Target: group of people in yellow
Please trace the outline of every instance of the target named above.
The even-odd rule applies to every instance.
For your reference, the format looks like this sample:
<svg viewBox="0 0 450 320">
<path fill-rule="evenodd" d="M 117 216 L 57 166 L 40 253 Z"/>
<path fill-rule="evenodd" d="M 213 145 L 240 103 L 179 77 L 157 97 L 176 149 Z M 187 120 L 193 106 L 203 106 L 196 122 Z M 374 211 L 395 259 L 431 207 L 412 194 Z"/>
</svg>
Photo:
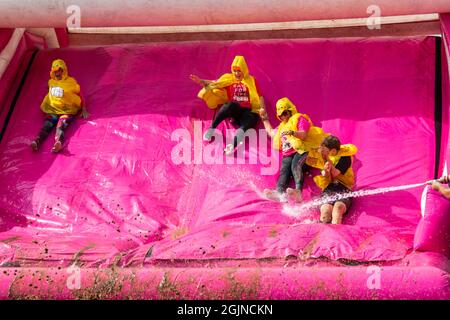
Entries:
<svg viewBox="0 0 450 320">
<path fill-rule="evenodd" d="M 260 117 L 267 132 L 273 139 L 273 148 L 281 151 L 283 156 L 276 190 L 265 189 L 264 193 L 269 199 L 280 200 L 285 196 L 298 202 L 302 201 L 301 193 L 303 186 L 305 169 L 314 168 L 321 170 L 321 174 L 314 177 L 314 181 L 321 188 L 323 197 L 329 196 L 330 201 L 322 205 L 320 218 L 320 222 L 337 224 L 341 223 L 343 215 L 349 208 L 351 204 L 351 197 L 336 200 L 331 197 L 336 194 L 344 194 L 351 191 L 355 183 L 354 173 L 352 167 L 352 157 L 357 153 L 357 148 L 351 144 L 342 145 L 339 139 L 335 136 L 325 132 L 320 128 L 314 125 L 308 115 L 300 113 L 292 102 L 286 97 L 279 99 L 276 104 L 276 116 L 281 123 L 274 129 L 269 122 L 264 100 L 258 88 L 255 78 L 250 75 L 244 56 L 236 56 L 231 67 L 231 73 L 224 74 L 216 81 L 202 79 L 194 74 L 189 77 L 203 87 L 198 95 L 211 109 L 220 108 L 210 127 L 204 135 L 204 140 L 211 141 L 214 130 L 224 119 L 231 118 L 239 127 L 233 143 L 226 146 L 223 152 L 228 155 L 232 154 L 243 141 L 245 131 L 255 126 Z M 295 188 L 287 188 L 292 176 L 295 183 Z"/>
</svg>

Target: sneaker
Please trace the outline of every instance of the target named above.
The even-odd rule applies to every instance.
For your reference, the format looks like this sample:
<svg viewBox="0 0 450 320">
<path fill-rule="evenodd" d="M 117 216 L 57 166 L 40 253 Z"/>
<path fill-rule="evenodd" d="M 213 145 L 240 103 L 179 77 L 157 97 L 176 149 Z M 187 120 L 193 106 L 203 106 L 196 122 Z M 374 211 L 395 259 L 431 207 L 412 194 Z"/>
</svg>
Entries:
<svg viewBox="0 0 450 320">
<path fill-rule="evenodd" d="M 297 203 L 302 202 L 303 200 L 301 190 L 294 189 L 290 188 L 287 188 L 286 192 L 288 199 L 288 200 L 292 200 Z"/>
<path fill-rule="evenodd" d="M 38 151 L 39 147 L 39 140 L 37 139 L 35 140 L 33 140 L 30 145 L 33 151 Z"/>
<path fill-rule="evenodd" d="M 59 141 L 56 141 L 51 151 L 54 153 L 58 153 L 62 148 L 62 142 L 58 140 Z"/>
<path fill-rule="evenodd" d="M 207 142 L 210 142 L 213 134 L 215 130 L 214 128 L 209 128 L 205 133 L 203 136 L 203 140 Z"/>
</svg>

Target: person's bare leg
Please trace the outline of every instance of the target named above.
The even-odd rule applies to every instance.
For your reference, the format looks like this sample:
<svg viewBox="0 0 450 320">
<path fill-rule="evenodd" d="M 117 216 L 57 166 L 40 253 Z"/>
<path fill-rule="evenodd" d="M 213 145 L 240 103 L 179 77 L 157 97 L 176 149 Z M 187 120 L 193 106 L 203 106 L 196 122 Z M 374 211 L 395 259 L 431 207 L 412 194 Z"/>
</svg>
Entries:
<svg viewBox="0 0 450 320">
<path fill-rule="evenodd" d="M 330 204 L 325 204 L 321 206 L 320 211 L 321 213 L 320 218 L 320 222 L 325 223 L 330 223 L 332 220 L 332 214 L 333 206 Z"/>
<path fill-rule="evenodd" d="M 345 203 L 341 202 L 342 201 L 338 201 L 334 204 L 332 212 L 332 224 L 341 224 L 342 220 L 342 218 L 347 209 Z"/>
</svg>

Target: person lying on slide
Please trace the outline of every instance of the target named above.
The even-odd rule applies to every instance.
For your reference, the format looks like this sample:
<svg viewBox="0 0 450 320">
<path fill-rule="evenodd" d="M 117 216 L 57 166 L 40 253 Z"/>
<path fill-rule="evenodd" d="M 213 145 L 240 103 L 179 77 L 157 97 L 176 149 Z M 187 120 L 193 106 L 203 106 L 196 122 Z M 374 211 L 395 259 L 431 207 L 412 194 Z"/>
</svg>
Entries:
<svg viewBox="0 0 450 320">
<path fill-rule="evenodd" d="M 191 80 L 204 87 L 199 93 L 198 97 L 204 100 L 209 108 L 213 109 L 220 107 L 218 112 L 209 129 L 204 133 L 204 141 L 211 141 L 215 128 L 224 120 L 228 118 L 232 118 L 239 128 L 232 144 L 228 144 L 224 150 L 225 155 L 229 155 L 233 154 L 239 145 L 242 144 L 245 133 L 249 128 L 253 128 L 257 124 L 259 108 L 264 102 L 263 98 L 260 94 L 254 77 L 250 75 L 244 56 L 236 56 L 233 61 L 231 68 L 231 73 L 227 73 L 223 75 L 216 81 L 200 79 L 197 75 L 190 75 Z"/>
</svg>

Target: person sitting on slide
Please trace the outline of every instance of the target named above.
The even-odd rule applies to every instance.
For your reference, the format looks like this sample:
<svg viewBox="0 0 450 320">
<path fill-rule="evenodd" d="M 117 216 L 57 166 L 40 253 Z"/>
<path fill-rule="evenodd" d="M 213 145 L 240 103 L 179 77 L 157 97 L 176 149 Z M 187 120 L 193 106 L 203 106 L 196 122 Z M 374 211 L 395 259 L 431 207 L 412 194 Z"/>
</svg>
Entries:
<svg viewBox="0 0 450 320">
<path fill-rule="evenodd" d="M 273 148 L 277 150 L 281 150 L 283 156 L 276 190 L 265 189 L 264 194 L 267 198 L 275 200 L 283 200 L 285 194 L 296 202 L 302 202 L 302 191 L 304 179 L 304 175 L 305 163 L 308 152 L 311 148 L 318 148 L 325 134 L 322 129 L 314 126 L 308 115 L 299 113 L 295 105 L 286 97 L 278 100 L 276 104 L 276 114 L 280 123 L 277 128 L 273 129 L 268 119 L 267 112 L 263 107 L 260 111 L 260 116 L 268 134 L 272 139 Z M 295 189 L 288 188 L 291 176 L 294 178 L 295 185 Z"/>
<path fill-rule="evenodd" d="M 322 190 L 322 196 L 324 199 L 331 198 L 339 194 L 351 192 L 355 182 L 352 166 L 352 158 L 357 152 L 357 147 L 351 144 L 341 145 L 340 141 L 336 136 L 330 135 L 325 138 L 318 149 L 310 151 L 306 160 L 308 165 L 321 170 L 321 175 L 314 177 L 314 181 Z M 351 198 L 347 197 L 339 200 L 330 199 L 329 203 L 323 204 L 320 208 L 320 221 L 323 223 L 341 224 L 343 215 L 349 210 L 351 203 Z"/>
<path fill-rule="evenodd" d="M 441 179 L 436 180 L 432 180 L 428 182 L 434 190 L 435 190 L 441 193 L 445 198 L 450 199 L 450 175 L 445 175 L 440 178 Z M 443 185 L 446 184 L 447 184 L 447 186 Z"/>
<path fill-rule="evenodd" d="M 195 75 L 190 75 L 191 80 L 204 87 L 199 93 L 198 97 L 204 100 L 209 108 L 214 109 L 221 106 L 209 129 L 204 133 L 204 141 L 211 141 L 212 136 L 216 127 L 225 119 L 231 118 L 240 126 L 234 139 L 233 144 L 228 144 L 224 150 L 225 155 L 229 155 L 233 154 L 239 145 L 242 144 L 245 133 L 249 128 L 253 128 L 257 124 L 260 105 L 264 103 L 263 98 L 260 94 L 254 77 L 249 74 L 248 68 L 244 56 L 236 56 L 231 67 L 231 73 L 224 74 L 216 81 L 204 80 Z"/>
<path fill-rule="evenodd" d="M 82 118 L 87 118 L 88 114 L 80 93 L 80 86 L 74 78 L 68 76 L 68 71 L 65 61 L 58 59 L 53 61 L 50 74 L 50 78 L 48 82 L 49 91 L 43 100 L 40 107 L 45 114 L 45 118 L 43 126 L 39 132 L 37 137 L 31 142 L 31 147 L 34 151 L 38 150 L 40 145 L 50 133 L 52 129 L 56 126 L 55 142 L 51 152 L 57 153 L 62 149 L 64 140 L 64 132 L 68 126 L 74 119 L 81 109 Z"/>
</svg>

